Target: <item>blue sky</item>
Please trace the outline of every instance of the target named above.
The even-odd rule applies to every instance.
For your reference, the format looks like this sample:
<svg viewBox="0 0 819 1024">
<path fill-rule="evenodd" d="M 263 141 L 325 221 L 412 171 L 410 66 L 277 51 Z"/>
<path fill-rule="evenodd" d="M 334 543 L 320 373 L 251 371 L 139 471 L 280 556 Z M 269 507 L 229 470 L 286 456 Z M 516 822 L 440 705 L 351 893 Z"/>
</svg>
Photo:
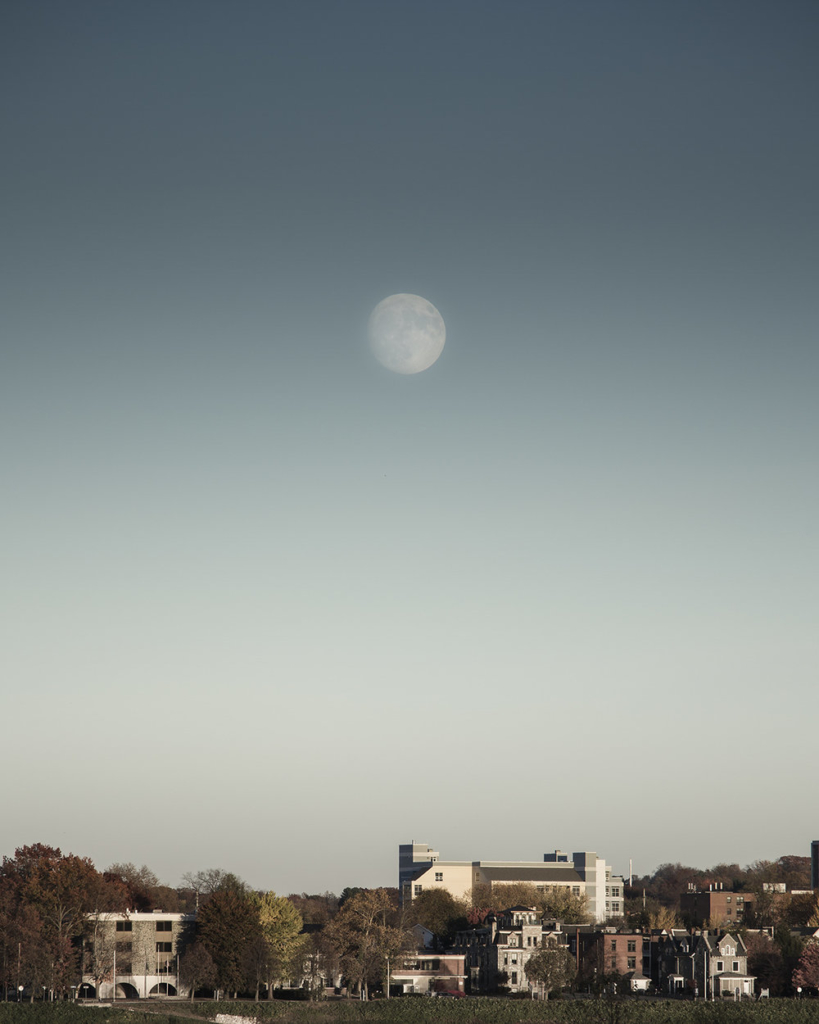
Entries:
<svg viewBox="0 0 819 1024">
<path fill-rule="evenodd" d="M 2 647 L 5 850 L 37 840 L 108 862 L 146 862 L 167 881 L 215 865 L 282 892 L 395 883 L 398 842 L 429 841 L 447 858 L 536 859 L 549 849 L 594 849 L 621 871 L 677 860 L 701 866 L 806 852 L 819 827 L 811 817 L 818 647 L 817 133 L 819 11 L 812 2 L 277 3 L 30 3 L 6 5 L 0 48 L 4 130 L 0 406 L 4 483 Z M 365 330 L 371 308 L 394 292 L 419 293 L 441 310 L 448 338 L 439 362 L 415 376 L 392 375 L 370 356 Z"/>
</svg>

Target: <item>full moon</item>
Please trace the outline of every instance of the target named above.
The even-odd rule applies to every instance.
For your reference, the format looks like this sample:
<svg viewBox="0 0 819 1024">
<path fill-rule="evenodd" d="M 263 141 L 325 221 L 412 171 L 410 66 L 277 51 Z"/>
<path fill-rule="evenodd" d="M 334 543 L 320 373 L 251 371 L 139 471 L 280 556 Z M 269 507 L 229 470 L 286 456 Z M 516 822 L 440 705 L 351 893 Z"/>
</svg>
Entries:
<svg viewBox="0 0 819 1024">
<path fill-rule="evenodd" d="M 371 350 L 378 361 L 389 370 L 402 374 L 415 374 L 427 369 L 439 358 L 444 346 L 446 333 L 444 321 L 436 307 L 424 298 L 413 294 L 399 293 L 385 298 L 372 311 L 369 321 L 369 338 Z"/>
</svg>

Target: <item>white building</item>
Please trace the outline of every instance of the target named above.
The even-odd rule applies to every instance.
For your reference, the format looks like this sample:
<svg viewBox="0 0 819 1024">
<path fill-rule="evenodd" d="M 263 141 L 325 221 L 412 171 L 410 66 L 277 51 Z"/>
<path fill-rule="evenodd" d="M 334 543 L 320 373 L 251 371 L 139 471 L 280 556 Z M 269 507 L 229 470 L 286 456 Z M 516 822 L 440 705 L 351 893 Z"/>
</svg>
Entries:
<svg viewBox="0 0 819 1024">
<path fill-rule="evenodd" d="M 404 900 L 413 899 L 428 889 L 444 888 L 457 898 L 470 899 L 473 885 L 499 885 L 521 882 L 543 889 L 558 887 L 570 888 L 573 894 L 586 896 L 588 912 L 596 923 L 620 917 L 624 914 L 624 881 L 622 876 L 613 875 L 610 867 L 594 852 L 576 852 L 570 857 L 561 851 L 545 854 L 542 861 L 524 862 L 494 861 L 442 861 L 438 852 L 427 845 L 413 842 L 399 845 L 399 886 Z"/>
</svg>

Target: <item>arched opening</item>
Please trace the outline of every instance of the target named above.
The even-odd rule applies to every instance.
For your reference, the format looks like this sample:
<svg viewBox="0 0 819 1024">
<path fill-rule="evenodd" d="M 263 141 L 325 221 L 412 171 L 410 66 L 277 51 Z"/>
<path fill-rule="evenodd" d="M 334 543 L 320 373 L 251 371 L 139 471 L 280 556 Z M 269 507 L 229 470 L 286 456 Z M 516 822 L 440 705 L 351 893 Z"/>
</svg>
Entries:
<svg viewBox="0 0 819 1024">
<path fill-rule="evenodd" d="M 164 982 L 160 982 L 152 987 L 149 994 L 152 995 L 160 995 L 175 996 L 177 995 L 177 991 L 174 985 Z"/>
<path fill-rule="evenodd" d="M 84 982 L 79 987 L 77 991 L 77 997 L 83 999 L 92 999 L 96 998 L 96 989 L 91 983 Z"/>
<path fill-rule="evenodd" d="M 128 983 L 118 982 L 116 988 L 116 999 L 139 999 L 139 992 L 133 985 Z"/>
</svg>

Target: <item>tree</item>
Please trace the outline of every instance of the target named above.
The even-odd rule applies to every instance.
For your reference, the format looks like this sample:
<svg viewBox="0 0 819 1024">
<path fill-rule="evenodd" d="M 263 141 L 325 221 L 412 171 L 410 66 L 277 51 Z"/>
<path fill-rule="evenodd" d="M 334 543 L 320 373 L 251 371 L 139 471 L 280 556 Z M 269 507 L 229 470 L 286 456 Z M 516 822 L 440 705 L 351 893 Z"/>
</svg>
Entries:
<svg viewBox="0 0 819 1024">
<path fill-rule="evenodd" d="M 792 983 L 794 987 L 809 988 L 819 990 L 819 944 L 810 941 L 805 947 L 798 961 L 797 966 L 792 975 Z"/>
<path fill-rule="evenodd" d="M 242 888 L 231 887 L 215 891 L 200 910 L 198 920 L 198 939 L 207 950 L 216 966 L 216 984 L 219 989 L 231 992 L 235 995 L 241 990 L 251 987 L 255 980 L 251 974 L 253 951 L 261 934 L 261 926 L 257 908 L 251 895 Z"/>
<path fill-rule="evenodd" d="M 211 988 L 216 985 L 217 977 L 216 967 L 212 958 L 206 947 L 200 942 L 194 942 L 180 959 L 180 979 L 183 984 L 190 988 L 190 999 L 193 1000 L 197 988 Z"/>
<path fill-rule="evenodd" d="M 194 894 L 194 909 L 198 910 L 201 902 L 203 903 L 216 892 L 228 889 L 246 891 L 248 886 L 234 874 L 223 870 L 214 868 L 196 872 L 188 872 L 182 876 L 183 890 L 186 888 Z"/>
<path fill-rule="evenodd" d="M 4 894 L 3 905 L 7 907 L 13 919 L 22 920 L 23 912 L 36 911 L 40 929 L 38 963 L 47 962 L 50 987 L 64 993 L 81 972 L 83 966 L 78 958 L 79 941 L 86 928 L 88 915 L 121 907 L 123 892 L 121 884 L 105 880 L 88 858 L 81 858 L 41 844 L 16 849 L 14 858 L 4 857 L 0 874 L 0 889 Z M 37 969 L 39 979 L 43 976 L 44 967 Z M 35 984 L 33 974 L 25 981 Z"/>
<path fill-rule="evenodd" d="M 570 923 L 586 923 L 590 920 L 585 895 L 573 894 L 569 886 L 549 886 L 540 888 L 531 883 L 520 882 L 494 885 L 480 884 L 474 886 L 472 892 L 472 909 L 491 910 L 498 913 L 513 906 L 535 907 L 542 917 Z"/>
<path fill-rule="evenodd" d="M 359 990 L 363 999 L 367 998 L 369 986 L 384 970 L 386 992 L 388 990 L 391 964 L 412 946 L 411 936 L 404 925 L 395 892 L 381 888 L 361 891 L 348 899 L 326 931 L 342 970 Z"/>
<path fill-rule="evenodd" d="M 759 988 L 767 989 L 770 995 L 779 996 L 785 992 L 788 980 L 784 959 L 780 949 L 767 934 L 756 932 L 748 932 L 744 939 L 748 955 L 748 972 L 756 977 Z"/>
<path fill-rule="evenodd" d="M 539 951 L 531 956 L 525 964 L 524 971 L 528 980 L 539 986 L 545 999 L 547 999 L 551 990 L 560 990 L 573 981 L 576 969 L 574 961 L 568 949 L 564 946 L 550 945 L 542 946 Z"/>
<path fill-rule="evenodd" d="M 271 891 L 255 898 L 261 929 L 261 934 L 264 945 L 265 963 L 264 980 L 267 986 L 269 999 L 274 985 L 290 978 L 294 971 L 296 958 L 302 944 L 300 939 L 303 923 L 301 916 L 291 901 Z"/>
<path fill-rule="evenodd" d="M 414 899 L 409 910 L 410 920 L 430 930 L 435 935 L 436 945 L 445 948 L 451 944 L 457 932 L 467 926 L 467 906 L 465 902 L 456 898 L 447 889 L 427 889 Z"/>
</svg>

